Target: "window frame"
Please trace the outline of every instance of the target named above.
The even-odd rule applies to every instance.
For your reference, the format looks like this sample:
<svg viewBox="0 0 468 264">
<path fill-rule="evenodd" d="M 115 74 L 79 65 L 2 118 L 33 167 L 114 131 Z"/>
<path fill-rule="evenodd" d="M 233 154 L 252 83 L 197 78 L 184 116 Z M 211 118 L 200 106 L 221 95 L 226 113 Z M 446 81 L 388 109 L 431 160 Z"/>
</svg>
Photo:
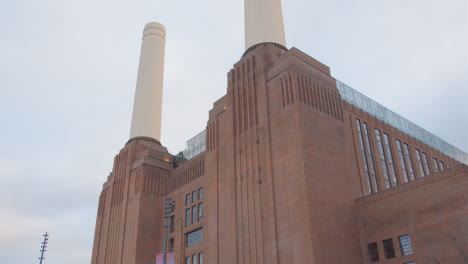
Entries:
<svg viewBox="0 0 468 264">
<path fill-rule="evenodd" d="M 390 238 L 382 241 L 383 245 L 385 259 L 391 259 L 396 257 L 394 243 L 393 245 L 393 240 L 394 239 Z"/>
<path fill-rule="evenodd" d="M 400 245 L 401 252 L 402 256 L 408 256 L 413 255 L 413 251 L 409 234 L 404 235 L 398 237 L 398 238 Z M 407 241 L 407 245 L 406 243 Z"/>
</svg>

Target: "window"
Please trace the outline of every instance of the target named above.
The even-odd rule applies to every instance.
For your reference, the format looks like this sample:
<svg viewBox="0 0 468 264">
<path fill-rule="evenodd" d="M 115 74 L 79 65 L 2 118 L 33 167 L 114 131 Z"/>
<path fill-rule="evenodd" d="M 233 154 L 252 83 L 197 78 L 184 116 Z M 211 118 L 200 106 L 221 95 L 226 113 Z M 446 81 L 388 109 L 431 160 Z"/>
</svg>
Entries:
<svg viewBox="0 0 468 264">
<path fill-rule="evenodd" d="M 191 264 L 191 256 L 187 256 L 189 257 L 186 257 L 186 264 Z"/>
<path fill-rule="evenodd" d="M 200 252 L 199 255 L 199 264 L 203 264 L 203 252 Z"/>
<path fill-rule="evenodd" d="M 196 202 L 197 200 L 197 191 L 196 190 L 192 192 L 192 203 Z"/>
<path fill-rule="evenodd" d="M 397 186 L 398 184 L 396 173 L 394 165 L 393 158 L 390 145 L 389 138 L 388 134 L 384 133 L 384 139 L 387 152 L 387 156 L 389 163 L 390 170 L 389 171 L 391 172 L 392 186 Z"/>
<path fill-rule="evenodd" d="M 174 231 L 175 219 L 175 215 L 172 215 L 170 218 L 170 233 L 173 233 Z"/>
<path fill-rule="evenodd" d="M 373 158 L 372 148 L 371 147 L 368 132 L 367 123 L 363 122 L 364 128 L 364 132 L 366 140 L 367 146 L 367 152 L 369 156 L 369 167 L 373 177 L 372 177 L 374 181 L 373 180 L 373 185 L 375 193 L 377 193 L 379 190 L 377 183 L 375 168 Z"/>
<path fill-rule="evenodd" d="M 173 238 L 169 240 L 169 251 L 172 252 L 174 248 L 174 238 Z"/>
<path fill-rule="evenodd" d="M 406 157 L 406 159 L 408 167 L 410 174 L 410 179 L 413 180 L 415 179 L 413 167 L 411 158 L 408 145 L 405 142 L 404 146 Z"/>
<path fill-rule="evenodd" d="M 420 170 L 420 173 L 421 177 L 424 177 L 425 175 L 424 171 L 421 157 L 420 152 L 418 149 L 415 149 L 416 155 L 417 157 Z"/>
<path fill-rule="evenodd" d="M 445 170 L 444 163 L 441 161 L 439 161 L 440 167 L 441 170 Z"/>
<path fill-rule="evenodd" d="M 197 207 L 196 205 L 192 207 L 192 222 L 190 223 L 194 224 L 196 223 L 197 217 Z"/>
<path fill-rule="evenodd" d="M 409 261 L 411 262 L 406 262 L 403 264 L 415 264 L 415 262 L 413 261 Z"/>
<path fill-rule="evenodd" d="M 202 221 L 203 211 L 203 203 L 199 203 L 198 206 L 198 222 Z"/>
<path fill-rule="evenodd" d="M 426 153 L 423 152 L 423 156 L 424 158 L 423 160 L 426 171 L 426 175 L 430 175 L 431 173 L 430 169 L 428 165 L 429 164 L 428 159 Z"/>
<path fill-rule="evenodd" d="M 198 200 L 202 200 L 203 198 L 203 188 L 204 187 L 198 189 Z"/>
<path fill-rule="evenodd" d="M 358 119 L 356 119 L 360 142 L 361 150 L 364 166 L 364 170 L 366 174 L 367 185 L 369 193 L 371 193 L 372 195 L 373 192 L 371 188 L 370 176 L 368 168 L 367 160 L 364 146 L 362 132 L 361 133 L 360 120 Z"/>
<path fill-rule="evenodd" d="M 189 226 L 190 222 L 190 208 L 187 208 L 185 212 L 185 227 Z"/>
<path fill-rule="evenodd" d="M 195 254 L 193 255 L 192 256 L 192 264 L 197 264 L 197 255 Z"/>
<path fill-rule="evenodd" d="M 386 259 L 395 258 L 395 253 L 392 239 L 386 239 L 388 240 L 383 240 L 383 244 L 385 256 Z"/>
<path fill-rule="evenodd" d="M 384 153 L 383 146 L 381 138 L 380 130 L 376 129 L 375 130 L 376 136 L 381 162 L 384 175 L 385 185 L 387 189 L 391 187 L 390 183 L 388 167 L 387 167 L 385 154 Z"/>
<path fill-rule="evenodd" d="M 411 245 L 409 235 L 404 235 L 399 237 L 400 245 L 402 253 L 402 256 L 406 256 L 411 255 L 413 254 Z"/>
<path fill-rule="evenodd" d="M 400 140 L 396 139 L 396 144 L 400 161 L 402 169 L 405 182 L 408 182 L 409 180 L 406 166 L 403 152 Z"/>
<path fill-rule="evenodd" d="M 433 158 L 434 163 L 434 167 L 437 173 L 439 170 L 438 165 L 439 167 L 438 162 L 436 158 Z"/>
<path fill-rule="evenodd" d="M 203 241 L 203 229 L 201 228 L 186 234 L 186 247 L 199 243 Z"/>
<path fill-rule="evenodd" d="M 190 205 L 190 193 L 186 195 L 186 206 L 189 205 Z"/>
<path fill-rule="evenodd" d="M 175 211 L 175 201 L 172 201 L 170 204 L 169 208 L 169 212 L 171 213 Z"/>
<path fill-rule="evenodd" d="M 378 250 L 377 243 L 370 243 L 372 244 L 368 244 L 368 250 L 370 262 L 378 262 L 379 260 L 379 255 Z"/>
</svg>

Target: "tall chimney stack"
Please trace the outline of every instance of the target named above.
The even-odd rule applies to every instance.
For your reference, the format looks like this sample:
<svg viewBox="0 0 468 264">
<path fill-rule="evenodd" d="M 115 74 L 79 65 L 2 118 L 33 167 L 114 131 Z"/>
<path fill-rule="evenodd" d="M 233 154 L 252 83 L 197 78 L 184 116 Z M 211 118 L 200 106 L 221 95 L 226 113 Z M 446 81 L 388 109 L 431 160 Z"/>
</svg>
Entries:
<svg viewBox="0 0 468 264">
<path fill-rule="evenodd" d="M 286 47 L 286 43 L 281 4 L 281 0 L 244 0 L 245 24 L 245 48 L 246 50 L 255 45 L 261 43 L 270 42 L 279 44 Z"/>
<path fill-rule="evenodd" d="M 155 22 L 150 22 L 144 27 L 138 73 L 133 112 L 130 135 L 130 139 L 137 137 L 149 137 L 160 141 L 161 129 L 162 106 L 163 86 L 164 61 L 165 47 L 165 36 L 166 38 L 165 28 L 162 24 Z"/>
</svg>

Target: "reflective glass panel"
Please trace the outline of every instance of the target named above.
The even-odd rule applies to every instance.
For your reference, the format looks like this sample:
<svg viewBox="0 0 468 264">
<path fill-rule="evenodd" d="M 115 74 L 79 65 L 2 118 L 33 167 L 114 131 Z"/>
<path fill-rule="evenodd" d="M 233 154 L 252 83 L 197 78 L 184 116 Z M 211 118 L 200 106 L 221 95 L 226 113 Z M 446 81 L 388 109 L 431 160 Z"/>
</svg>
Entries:
<svg viewBox="0 0 468 264">
<path fill-rule="evenodd" d="M 402 250 L 402 256 L 406 256 L 414 254 L 413 253 L 410 241 L 409 235 L 405 235 L 399 237 L 401 252 Z"/>
<path fill-rule="evenodd" d="M 396 139 L 396 143 L 399 157 L 403 173 L 405 183 L 406 182 L 410 181 L 409 180 L 406 166 L 403 152 L 400 140 Z"/>
<path fill-rule="evenodd" d="M 367 159 L 364 146 L 363 137 L 361 130 L 360 120 L 358 119 L 356 119 L 358 132 L 360 141 L 361 150 L 364 166 L 364 171 L 365 169 L 367 184 L 369 193 L 373 194 L 371 187 L 369 171 L 368 170 Z"/>
<path fill-rule="evenodd" d="M 388 172 L 388 168 L 386 162 L 386 158 L 384 153 L 383 146 L 381 138 L 380 130 L 376 129 L 375 128 L 376 137 L 379 151 L 381 162 L 382 167 L 384 175 L 385 185 L 387 189 L 391 187 Z"/>
<path fill-rule="evenodd" d="M 405 142 L 404 146 L 406 158 L 407 163 L 410 175 L 409 173 L 409 175 L 411 180 L 413 180 L 415 179 L 413 167 L 412 162 L 411 156 L 410 154 L 408 145 Z"/>
</svg>

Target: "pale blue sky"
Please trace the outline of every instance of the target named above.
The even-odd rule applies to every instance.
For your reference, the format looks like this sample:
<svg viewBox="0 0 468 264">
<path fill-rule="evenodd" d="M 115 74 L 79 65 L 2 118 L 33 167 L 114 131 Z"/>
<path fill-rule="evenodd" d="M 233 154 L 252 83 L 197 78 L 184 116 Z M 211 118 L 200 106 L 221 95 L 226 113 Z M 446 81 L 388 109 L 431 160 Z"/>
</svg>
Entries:
<svg viewBox="0 0 468 264">
<path fill-rule="evenodd" d="M 212 103 L 226 93 L 226 74 L 244 51 L 243 26 L 243 1 L 187 1 L 133 0 L 0 0 L 0 137 L 3 141 L 0 151 L 0 263 L 37 263 L 42 235 L 47 230 L 51 235 L 45 263 L 90 263 L 98 198 L 102 185 L 112 168 L 113 158 L 128 140 L 130 122 L 143 26 L 150 21 L 158 21 L 166 26 L 167 32 L 162 135 L 162 143 L 174 154 L 183 149 L 186 140 L 204 129 Z M 333 76 L 459 148 L 468 151 L 468 50 L 467 2 L 463 0 L 367 0 L 353 1 L 331 0 L 283 0 L 287 47 L 296 47 L 330 67 Z"/>
</svg>

